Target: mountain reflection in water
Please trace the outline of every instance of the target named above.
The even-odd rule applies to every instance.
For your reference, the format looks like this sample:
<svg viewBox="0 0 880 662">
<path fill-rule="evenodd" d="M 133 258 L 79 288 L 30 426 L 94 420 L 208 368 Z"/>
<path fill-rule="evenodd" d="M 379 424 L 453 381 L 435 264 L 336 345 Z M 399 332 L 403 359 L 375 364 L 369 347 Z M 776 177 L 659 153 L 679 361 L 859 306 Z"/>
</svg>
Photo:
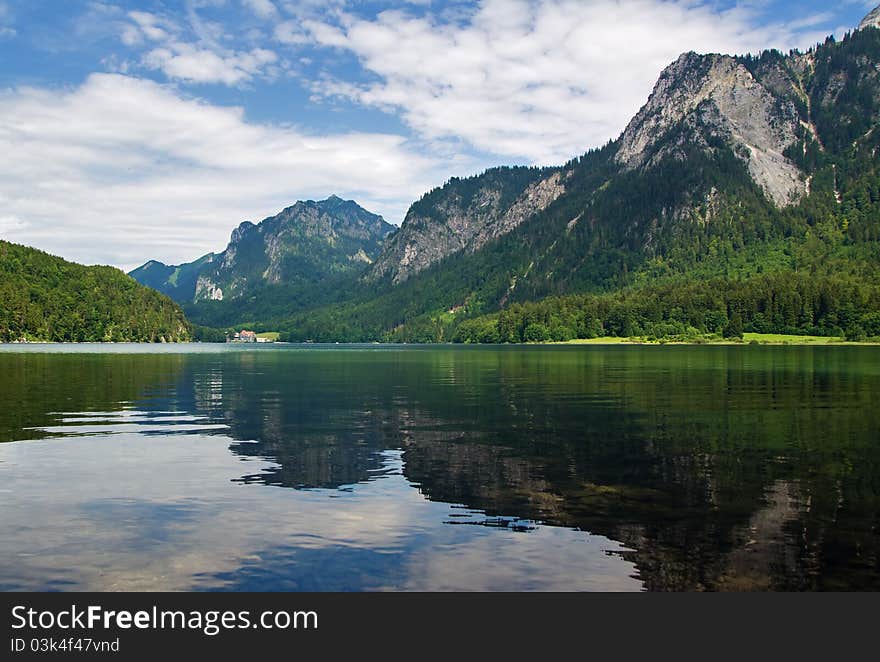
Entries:
<svg viewBox="0 0 880 662">
<path fill-rule="evenodd" d="M 0 589 L 432 590 L 728 590 L 879 589 L 880 415 L 873 401 L 880 385 L 880 352 L 872 348 L 632 347 L 608 348 L 281 348 L 144 354 L 0 353 L 2 401 L 17 404 L 0 412 L 0 454 L 0 484 L 7 506 L 0 520 Z"/>
</svg>

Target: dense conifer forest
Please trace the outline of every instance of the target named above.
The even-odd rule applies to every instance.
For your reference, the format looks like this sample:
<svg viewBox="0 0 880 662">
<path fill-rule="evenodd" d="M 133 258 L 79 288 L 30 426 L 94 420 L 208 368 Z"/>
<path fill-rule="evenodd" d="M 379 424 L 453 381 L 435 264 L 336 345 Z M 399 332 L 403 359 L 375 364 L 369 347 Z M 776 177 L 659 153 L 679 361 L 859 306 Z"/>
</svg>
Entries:
<svg viewBox="0 0 880 662">
<path fill-rule="evenodd" d="M 0 240 L 0 342 L 27 341 L 82 342 L 172 342 L 190 340 L 192 330 L 179 307 L 168 298 L 140 284 L 116 268 L 104 266 L 89 267 L 69 262 L 38 250 Z"/>
</svg>

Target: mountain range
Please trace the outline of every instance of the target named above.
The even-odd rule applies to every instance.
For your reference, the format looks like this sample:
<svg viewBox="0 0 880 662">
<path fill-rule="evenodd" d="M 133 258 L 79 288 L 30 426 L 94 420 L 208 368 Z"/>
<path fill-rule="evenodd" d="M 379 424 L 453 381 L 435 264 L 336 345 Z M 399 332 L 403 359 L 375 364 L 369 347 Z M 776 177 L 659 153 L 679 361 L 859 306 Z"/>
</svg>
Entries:
<svg viewBox="0 0 880 662">
<path fill-rule="evenodd" d="M 318 287 L 337 276 L 358 272 L 360 267 L 371 264 L 379 254 L 384 240 L 395 228 L 380 217 L 367 211 L 354 202 L 332 196 L 326 200 L 299 202 L 256 224 L 246 221 L 233 230 L 230 241 L 225 250 L 218 254 L 210 253 L 186 264 L 169 266 L 157 261 L 150 261 L 130 273 L 135 279 L 182 302 L 219 301 L 241 298 L 266 286 L 297 285 Z"/>
<path fill-rule="evenodd" d="M 662 72 L 649 99 L 617 139 L 555 168 L 499 167 L 474 177 L 454 178 L 412 204 L 399 230 L 349 200 L 303 201 L 258 224 L 241 223 L 225 250 L 176 267 L 151 261 L 131 273 L 135 279 L 178 300 L 193 321 L 219 328 L 245 324 L 282 331 L 289 340 L 523 340 L 530 325 L 535 339 L 577 337 L 598 333 L 651 332 L 667 328 L 704 333 L 744 329 L 855 334 L 872 330 L 880 283 L 880 174 L 877 167 L 880 108 L 880 6 L 840 42 L 832 39 L 806 52 L 767 51 L 755 56 L 685 53 Z M 669 305 L 699 286 L 713 319 L 687 305 Z M 516 332 L 502 333 L 502 327 L 515 317 Z M 586 308 L 602 318 L 586 323 Z M 634 317 L 633 323 L 618 323 L 621 315 Z M 779 312 L 782 299 L 791 312 Z"/>
</svg>

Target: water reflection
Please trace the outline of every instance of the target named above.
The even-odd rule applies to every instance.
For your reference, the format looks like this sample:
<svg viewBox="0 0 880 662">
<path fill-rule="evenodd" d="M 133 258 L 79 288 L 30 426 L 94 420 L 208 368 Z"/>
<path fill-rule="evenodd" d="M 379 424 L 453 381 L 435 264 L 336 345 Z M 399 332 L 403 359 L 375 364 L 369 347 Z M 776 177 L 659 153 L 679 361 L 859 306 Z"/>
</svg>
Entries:
<svg viewBox="0 0 880 662">
<path fill-rule="evenodd" d="M 7 507 L 0 521 L 0 588 L 295 590 L 465 589 L 508 590 L 879 589 L 880 416 L 872 400 L 880 385 L 878 353 L 864 348 L 629 348 L 554 350 L 284 350 L 187 355 L 0 355 L 0 369 L 20 379 L 2 381 L 0 397 L 21 407 L 0 413 L 0 439 L 44 439 L 0 446 L 0 478 Z"/>
<path fill-rule="evenodd" d="M 114 412 L 49 412 L 49 416 L 57 417 L 57 425 L 48 425 L 22 428 L 22 433 L 37 433 L 41 438 L 49 436 L 56 437 L 86 436 L 131 433 L 146 435 L 172 433 L 178 434 L 193 433 L 202 433 L 212 430 L 227 429 L 229 425 L 218 423 L 210 423 L 207 417 L 172 411 L 141 411 L 128 406 Z"/>
<path fill-rule="evenodd" d="M 552 527 L 535 527 L 528 535 L 506 530 L 488 540 L 486 533 L 443 525 L 462 508 L 426 500 L 404 479 L 400 452 L 385 452 L 380 459 L 382 469 L 369 482 L 336 490 L 301 491 L 246 488 L 234 482 L 241 469 L 240 461 L 227 452 L 229 437 L 188 435 L 139 438 L 135 436 L 78 438 L 78 453 L 65 457 L 62 489 L 47 498 L 38 475 L 57 462 L 60 445 L 52 439 L 4 446 L 4 459 L 17 470 L 10 484 L 11 509 L 4 515 L 2 541 L 2 589 L 58 588 L 108 590 L 165 590 L 186 588 L 224 590 L 338 590 L 547 589 L 638 589 L 632 565 L 604 554 L 623 550 L 620 545 L 604 538 Z M 589 568 L 589 573 L 572 574 L 572 568 Z M 468 510 L 469 519 L 482 514 Z"/>
</svg>

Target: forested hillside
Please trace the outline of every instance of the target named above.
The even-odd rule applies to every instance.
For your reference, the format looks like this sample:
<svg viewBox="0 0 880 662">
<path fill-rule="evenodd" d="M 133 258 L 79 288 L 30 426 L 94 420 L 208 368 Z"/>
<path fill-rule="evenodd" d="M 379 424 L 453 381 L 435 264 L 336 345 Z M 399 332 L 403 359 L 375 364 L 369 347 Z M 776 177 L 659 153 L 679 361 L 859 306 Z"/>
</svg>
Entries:
<svg viewBox="0 0 880 662">
<path fill-rule="evenodd" d="M 871 27 L 803 54 L 769 51 L 755 57 L 684 56 L 663 74 L 653 97 L 620 139 L 570 162 L 557 171 L 565 190 L 549 205 L 475 251 L 462 250 L 443 257 L 404 282 L 356 292 L 350 301 L 271 322 L 285 327 L 291 340 L 326 340 L 481 341 L 584 337 L 594 334 L 664 336 L 741 330 L 783 333 L 826 333 L 856 337 L 874 335 L 880 280 L 880 174 L 878 166 L 880 99 L 880 30 Z M 736 105 L 744 88 L 765 106 L 762 127 Z M 524 316 L 517 333 L 487 330 L 487 322 L 506 318 Z M 664 122 L 675 108 L 680 120 L 661 127 L 653 108 L 665 108 Z M 691 298 L 706 306 L 706 316 L 682 304 Z M 422 200 L 417 215 L 422 226 L 431 219 Z M 742 142 L 750 130 L 752 143 L 775 131 L 761 146 Z M 454 200 L 459 183 L 452 181 L 447 190 Z M 441 213 L 449 204 L 434 202 Z M 479 190 L 479 178 L 468 185 Z M 443 189 L 429 199 L 443 198 Z"/>
<path fill-rule="evenodd" d="M 192 330 L 180 308 L 168 298 L 140 284 L 116 268 L 104 266 L 90 267 L 72 263 L 37 250 L 0 240 L 0 342 L 24 340 L 33 341 L 77 342 L 99 341 L 172 342 L 190 340 Z"/>
<path fill-rule="evenodd" d="M 754 56 L 685 53 L 662 73 L 651 96 L 618 139 L 555 168 L 500 167 L 473 177 L 455 178 L 416 201 L 397 232 L 352 202 L 301 203 L 257 226 L 243 223 L 225 252 L 200 268 L 186 312 L 197 322 L 219 328 L 243 325 L 282 332 L 285 339 L 296 341 L 479 341 L 582 337 L 596 333 L 666 337 L 741 331 L 872 336 L 880 275 L 880 132 L 880 29 L 869 25 L 837 42 L 833 38 L 805 53 L 768 51 Z M 511 315 L 524 317 L 517 334 L 488 328 Z M 691 296 L 708 307 L 704 315 L 682 304 Z"/>
</svg>

